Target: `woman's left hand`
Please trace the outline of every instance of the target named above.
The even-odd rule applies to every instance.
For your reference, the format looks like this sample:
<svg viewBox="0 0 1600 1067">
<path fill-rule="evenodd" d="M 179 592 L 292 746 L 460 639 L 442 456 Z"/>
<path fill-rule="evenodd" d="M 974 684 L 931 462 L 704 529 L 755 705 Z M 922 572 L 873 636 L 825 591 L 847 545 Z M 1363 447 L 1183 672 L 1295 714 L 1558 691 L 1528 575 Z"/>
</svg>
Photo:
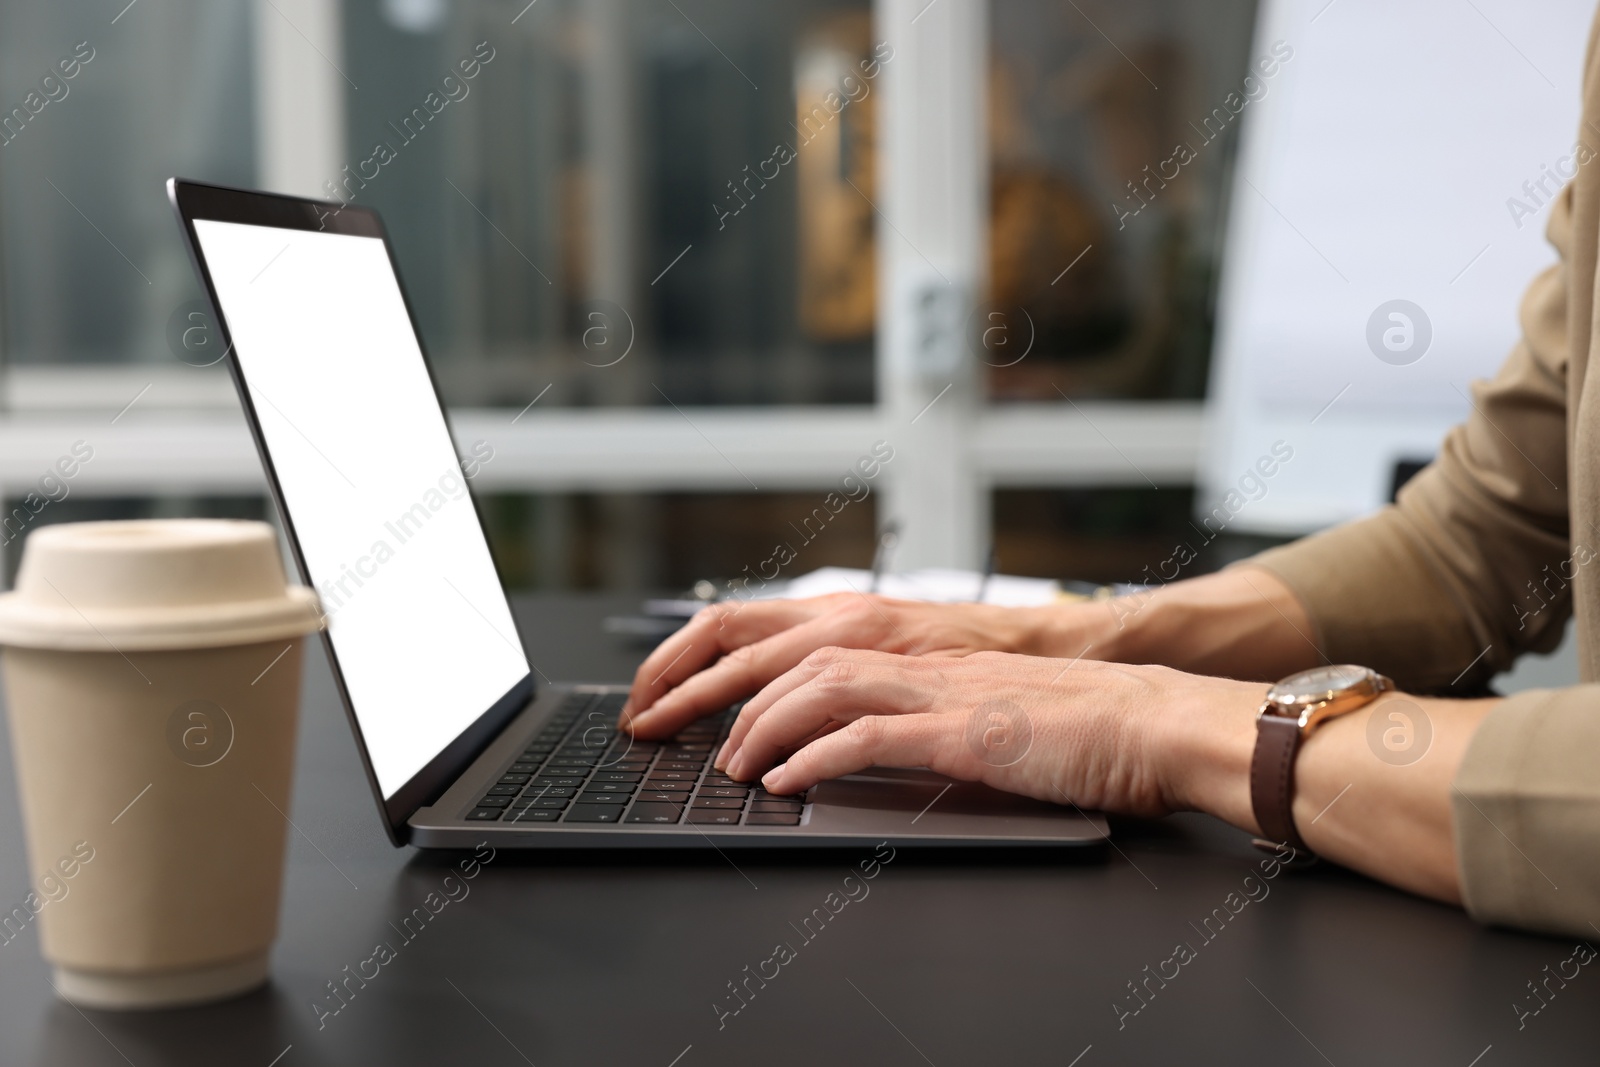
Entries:
<svg viewBox="0 0 1600 1067">
<path fill-rule="evenodd" d="M 744 706 L 715 764 L 738 780 L 756 778 L 772 793 L 796 794 L 819 782 L 871 767 L 928 768 L 938 773 L 1053 802 L 1148 817 L 1197 806 L 1196 782 L 1245 781 L 1254 733 L 1254 715 L 1264 688 L 1258 684 L 1192 675 L 1165 668 L 1082 660 L 1074 661 L 985 652 L 958 658 L 912 657 L 865 650 L 823 648 L 767 686 Z M 1237 820 L 1239 810 L 1213 812 Z"/>
</svg>

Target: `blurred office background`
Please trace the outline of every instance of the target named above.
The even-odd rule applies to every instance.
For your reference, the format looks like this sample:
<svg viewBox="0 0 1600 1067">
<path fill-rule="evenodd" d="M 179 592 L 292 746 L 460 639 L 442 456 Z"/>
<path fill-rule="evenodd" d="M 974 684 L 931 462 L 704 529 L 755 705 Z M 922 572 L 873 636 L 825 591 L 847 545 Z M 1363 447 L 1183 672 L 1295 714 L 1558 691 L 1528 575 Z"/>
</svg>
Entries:
<svg viewBox="0 0 1600 1067">
<path fill-rule="evenodd" d="M 20 105 L 59 58 L 86 41 L 94 56 L 0 151 L 0 334 L 6 430 L 40 456 L 84 438 L 97 456 L 33 522 L 144 514 L 266 514 L 260 474 L 242 429 L 161 184 L 169 174 L 329 197 L 332 181 L 383 212 L 462 447 L 486 439 L 496 454 L 476 482 L 508 582 L 523 587 L 677 586 L 757 563 L 877 439 L 897 449 L 868 503 L 847 509 L 796 565 L 865 564 L 891 507 L 906 527 L 905 562 L 977 564 L 991 537 L 1008 572 L 1125 580 L 1164 556 L 1189 519 L 1232 139 L 1197 162 L 1183 184 L 1119 234 L 1116 207 L 1145 163 L 1165 158 L 1180 126 L 1236 86 L 1249 58 L 1255 4 L 1020 0 L 935 5 L 812 0 L 760 5 L 722 0 L 280 0 L 124 0 L 120 3 L 0 4 L 0 102 Z M 929 373 L 893 371 L 888 335 L 930 329 L 909 321 L 927 307 L 884 292 L 920 269 L 964 298 L 932 309 L 948 348 Z M 494 55 L 453 99 L 441 81 L 483 41 Z M 409 143 L 401 124 L 432 92 L 449 101 Z M 901 22 L 916 51 L 886 49 L 873 16 Z M 901 189 L 885 188 L 884 155 L 899 139 Z M 371 181 L 358 180 L 379 141 L 396 150 Z M 7 467 L 7 496 L 25 493 L 32 477 Z M 773 149 L 805 142 L 793 164 L 777 165 Z M 539 455 L 551 432 L 564 436 L 562 456 Z M 843 84 L 848 101 L 834 118 L 826 95 Z M 937 165 L 908 171 L 919 152 Z"/>
<path fill-rule="evenodd" d="M 536 0 L 0 0 L 0 492 L 25 527 L 86 518 L 202 514 L 269 516 L 265 487 L 162 188 L 168 175 L 367 203 L 383 212 L 461 447 L 493 449 L 474 481 L 508 585 L 531 589 L 676 588 L 757 568 L 879 439 L 895 449 L 866 500 L 847 506 L 784 572 L 869 562 L 879 525 L 894 517 L 905 530 L 897 564 L 979 566 L 992 545 L 1005 572 L 1097 581 L 1146 581 L 1182 541 L 1205 546 L 1183 574 L 1211 569 L 1264 543 L 1242 519 L 1214 541 L 1196 533 L 1214 490 L 1198 495 L 1229 212 L 1249 204 L 1317 271 L 1304 229 L 1235 180 L 1243 123 L 1212 120 L 1250 74 L 1277 94 L 1302 70 L 1332 69 L 1361 86 L 1372 79 L 1341 48 L 1391 38 L 1413 66 L 1449 50 L 1426 46 L 1447 26 L 1471 44 L 1471 76 L 1515 111 L 1576 105 L 1573 34 L 1531 24 L 1499 0 L 1451 16 L 1434 0 L 1386 37 L 1356 23 L 1400 17 L 1375 0 L 1275 0 L 1274 18 L 1303 58 L 1276 82 L 1257 65 L 1272 52 L 1252 0 Z M 1366 98 L 1332 129 L 1327 160 L 1377 158 L 1398 112 Z M 1497 192 L 1450 255 L 1490 270 L 1510 230 Z M 1392 190 L 1363 202 L 1301 183 L 1307 204 L 1400 219 L 1417 206 Z M 95 457 L 60 485 L 39 480 L 80 439 Z M 1448 147 L 1465 175 L 1487 145 L 1459 140 Z M 1486 305 L 1511 328 L 1515 284 Z M 1204 146 L 1170 183 L 1174 144 Z M 1308 225 L 1318 245 L 1338 239 L 1336 220 Z M 1369 362 L 1356 321 L 1341 350 Z M 5 580 L 14 573 L 20 538 L 5 536 Z M 1309 142 L 1281 124 L 1272 151 Z M 1379 383 L 1406 421 L 1406 394 Z M 1343 291 L 1315 276 L 1307 294 Z M 1515 239 L 1536 244 L 1539 218 Z M 1492 368 L 1504 347 L 1472 357 Z M 51 74 L 76 55 L 75 77 Z"/>
</svg>

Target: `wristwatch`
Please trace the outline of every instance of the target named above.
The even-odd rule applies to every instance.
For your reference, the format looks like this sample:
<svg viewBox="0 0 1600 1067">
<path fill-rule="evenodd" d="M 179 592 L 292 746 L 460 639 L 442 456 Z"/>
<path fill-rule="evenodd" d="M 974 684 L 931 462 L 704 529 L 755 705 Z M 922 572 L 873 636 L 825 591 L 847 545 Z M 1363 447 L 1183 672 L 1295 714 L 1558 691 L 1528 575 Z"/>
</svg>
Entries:
<svg viewBox="0 0 1600 1067">
<path fill-rule="evenodd" d="M 1390 679 L 1366 667 L 1351 665 L 1330 665 L 1296 673 L 1276 683 L 1268 691 L 1257 716 L 1258 734 L 1250 771 L 1252 809 L 1263 836 L 1254 843 L 1267 850 L 1278 850 L 1283 842 L 1309 857 L 1310 852 L 1295 828 L 1292 812 L 1295 758 L 1305 737 L 1325 721 L 1362 708 L 1395 687 Z"/>
</svg>

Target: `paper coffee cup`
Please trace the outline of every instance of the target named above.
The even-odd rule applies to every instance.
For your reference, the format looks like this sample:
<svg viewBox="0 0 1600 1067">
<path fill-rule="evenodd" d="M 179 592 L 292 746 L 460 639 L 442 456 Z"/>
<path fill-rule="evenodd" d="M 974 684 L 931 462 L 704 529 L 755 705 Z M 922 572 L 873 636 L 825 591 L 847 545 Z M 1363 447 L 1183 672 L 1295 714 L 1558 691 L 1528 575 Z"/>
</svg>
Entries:
<svg viewBox="0 0 1600 1067">
<path fill-rule="evenodd" d="M 0 915 L 0 937 L 9 942 L 34 925 L 59 993 L 71 1002 L 105 1008 L 161 1007 L 224 998 L 264 983 L 280 900 L 300 684 L 302 637 L 321 623 L 314 593 L 285 581 L 274 530 L 264 523 L 211 520 L 159 520 L 70 524 L 40 528 L 26 542 L 16 590 L 0 596 L 0 632 L 14 761 L 28 846 L 32 891 L 22 905 Z"/>
</svg>

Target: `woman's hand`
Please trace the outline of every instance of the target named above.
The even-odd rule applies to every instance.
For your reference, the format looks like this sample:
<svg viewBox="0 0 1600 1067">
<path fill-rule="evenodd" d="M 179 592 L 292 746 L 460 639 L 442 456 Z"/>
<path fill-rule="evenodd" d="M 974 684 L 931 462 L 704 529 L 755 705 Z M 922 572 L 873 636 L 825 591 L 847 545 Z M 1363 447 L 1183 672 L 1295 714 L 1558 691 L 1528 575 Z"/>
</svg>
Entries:
<svg viewBox="0 0 1600 1067">
<path fill-rule="evenodd" d="M 1261 685 L 1185 674 L 1167 668 L 984 653 L 958 658 L 909 657 L 873 651 L 827 648 L 812 653 L 745 705 L 716 764 L 741 781 L 760 776 L 767 790 L 795 794 L 823 781 L 874 766 L 930 769 L 956 779 L 975 781 L 1043 800 L 1141 816 L 1156 816 L 1197 806 L 1195 758 L 1208 753 L 1206 783 L 1230 779 L 1244 787 L 1254 732 L 1253 717 L 1262 695 Z M 1221 815 L 1248 818 L 1248 798 L 1241 792 Z"/>
<path fill-rule="evenodd" d="M 1250 800 L 1249 773 L 1256 736 L 1255 716 L 1267 686 L 1153 667 L 1087 660 L 1069 661 L 987 652 L 961 658 L 908 656 L 826 647 L 808 656 L 745 705 L 715 763 L 736 780 L 755 779 L 773 793 L 798 794 L 819 782 L 872 767 L 929 768 L 946 776 L 1081 808 L 1150 818 L 1185 809 L 1205 812 L 1259 835 Z M 1451 785 L 1477 726 L 1499 701 L 1449 701 L 1392 693 L 1353 713 L 1334 718 L 1306 739 L 1296 764 L 1295 823 L 1314 853 L 1410 891 L 1458 904 L 1460 889 L 1452 831 Z M 1398 763 L 1374 749 L 1372 722 L 1387 723 L 1396 715 L 1429 723 L 1431 742 L 1416 759 Z"/>
<path fill-rule="evenodd" d="M 897 600 L 868 594 L 843 593 L 801 600 L 727 601 L 702 610 L 654 651 L 639 669 L 621 717 L 623 725 L 640 738 L 668 737 L 690 722 L 755 693 L 820 649 L 834 646 L 930 657 L 959 657 L 982 651 L 1078 655 L 1090 641 L 1089 629 L 1112 623 L 1103 605 L 1064 605 L 1035 608 L 1014 608 L 974 604 L 938 604 Z"/>
<path fill-rule="evenodd" d="M 850 592 L 803 600 L 729 601 L 704 609 L 659 647 L 638 670 L 621 723 L 642 738 L 668 737 L 690 722 L 754 694 L 821 648 L 842 647 L 925 657 L 962 657 L 982 650 L 1059 658 L 1062 662 L 1083 656 L 1137 663 L 1162 663 L 1188 671 L 1271 680 L 1318 663 L 1316 647 L 1306 636 L 1312 626 L 1293 592 L 1270 572 L 1242 567 L 1111 600 L 1017 608 L 972 604 L 931 604 Z"/>
</svg>

